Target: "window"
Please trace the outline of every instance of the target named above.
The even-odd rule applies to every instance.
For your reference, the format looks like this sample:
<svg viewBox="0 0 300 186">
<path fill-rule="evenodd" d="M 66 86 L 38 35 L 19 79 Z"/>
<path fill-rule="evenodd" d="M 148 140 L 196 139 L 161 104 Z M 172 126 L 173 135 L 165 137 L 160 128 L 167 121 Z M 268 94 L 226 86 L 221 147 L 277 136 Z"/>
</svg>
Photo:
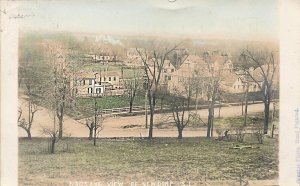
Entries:
<svg viewBox="0 0 300 186">
<path fill-rule="evenodd" d="M 234 89 L 236 89 L 236 86 L 234 84 Z"/>
<path fill-rule="evenodd" d="M 91 88 L 88 88 L 88 94 L 92 94 L 93 92 L 93 88 L 89 87 Z"/>
<path fill-rule="evenodd" d="M 167 73 L 167 69 L 164 69 L 164 73 Z"/>
<path fill-rule="evenodd" d="M 92 79 L 89 79 L 89 85 L 92 85 Z"/>
<path fill-rule="evenodd" d="M 171 80 L 171 76 L 168 76 L 168 80 Z"/>
<path fill-rule="evenodd" d="M 85 85 L 85 80 L 83 78 L 82 83 L 82 85 Z"/>
<path fill-rule="evenodd" d="M 96 92 L 97 94 L 101 93 L 101 88 L 96 88 Z"/>
<path fill-rule="evenodd" d="M 113 80 L 116 81 L 116 77 L 114 77 Z"/>
<path fill-rule="evenodd" d="M 106 81 L 106 77 L 104 77 L 103 80 Z"/>
<path fill-rule="evenodd" d="M 109 77 L 109 81 L 111 81 L 111 77 Z"/>
<path fill-rule="evenodd" d="M 171 69 L 171 72 L 174 72 L 174 69 Z"/>
</svg>

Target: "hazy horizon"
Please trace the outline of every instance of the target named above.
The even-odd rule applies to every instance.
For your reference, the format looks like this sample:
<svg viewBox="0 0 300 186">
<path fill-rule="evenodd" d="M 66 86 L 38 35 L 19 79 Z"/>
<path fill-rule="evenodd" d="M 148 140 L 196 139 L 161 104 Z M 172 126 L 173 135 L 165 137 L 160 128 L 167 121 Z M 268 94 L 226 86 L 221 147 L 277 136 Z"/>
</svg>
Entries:
<svg viewBox="0 0 300 186">
<path fill-rule="evenodd" d="M 76 0 L 74 1 L 33 1 L 23 2 L 19 9 L 20 14 L 30 14 L 34 15 L 20 21 L 20 30 L 25 31 L 70 32 L 80 34 L 96 34 L 111 35 L 134 36 L 179 38 L 190 39 L 235 40 L 256 41 L 278 41 L 278 22 L 277 1 L 267 0 L 260 1 L 256 0 L 236 1 L 232 0 L 226 1 L 219 1 L 215 0 L 207 2 L 187 1 L 178 0 L 174 2 L 162 1 L 129 1 L 127 0 L 119 2 L 115 0 L 109 1 L 104 0 L 98 1 L 89 1 Z"/>
</svg>

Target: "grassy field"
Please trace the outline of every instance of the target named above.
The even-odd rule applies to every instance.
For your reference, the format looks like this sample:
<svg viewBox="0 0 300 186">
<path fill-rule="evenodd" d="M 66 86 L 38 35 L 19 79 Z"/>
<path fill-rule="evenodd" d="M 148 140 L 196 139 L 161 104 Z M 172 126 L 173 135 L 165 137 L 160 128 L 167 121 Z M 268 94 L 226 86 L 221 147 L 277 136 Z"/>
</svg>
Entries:
<svg viewBox="0 0 300 186">
<path fill-rule="evenodd" d="M 161 138 L 150 141 L 140 139 L 122 140 L 103 139 L 99 140 L 96 147 L 93 146 L 91 141 L 84 139 L 73 139 L 63 140 L 58 143 L 56 154 L 49 154 L 47 151 L 47 139 L 36 139 L 30 140 L 20 139 L 19 144 L 19 181 L 20 185 L 68 185 L 70 181 L 82 181 L 95 182 L 120 181 L 126 185 L 133 180 L 138 182 L 159 180 L 164 181 L 194 181 L 203 180 L 205 176 L 209 180 L 239 180 L 239 175 L 243 170 L 245 179 L 273 179 L 278 177 L 278 143 L 276 139 L 265 138 L 264 144 L 259 144 L 253 143 L 252 146 L 260 148 L 242 149 L 228 149 L 235 146 L 236 142 L 231 142 L 208 140 L 204 138 L 187 138 L 181 141 L 173 138 Z"/>
<path fill-rule="evenodd" d="M 97 101 L 97 105 L 99 109 L 109 109 L 116 108 L 129 107 L 129 97 L 124 95 L 125 96 L 112 96 L 102 97 L 96 98 Z M 87 111 L 88 110 L 94 107 L 94 98 L 88 97 L 84 98 L 78 98 L 77 100 L 78 110 L 83 117 L 87 117 L 94 113 L 93 112 Z M 144 95 L 139 95 L 138 93 L 134 99 L 133 107 L 134 106 L 144 106 L 145 104 L 145 99 Z M 157 104 L 157 106 L 160 106 L 162 100 L 158 99 Z M 73 116 L 72 113 L 67 113 L 71 116 Z M 89 108 L 87 110 L 84 108 Z"/>
<path fill-rule="evenodd" d="M 99 63 L 88 63 L 88 65 L 83 66 L 83 69 L 81 70 L 88 71 L 101 71 L 99 70 L 103 71 L 105 70 L 112 71 L 117 71 L 121 72 L 121 66 L 119 65 L 103 65 Z"/>
<path fill-rule="evenodd" d="M 100 109 L 120 108 L 123 107 L 129 107 L 129 97 L 125 96 L 108 96 L 106 97 L 102 97 L 96 98 L 97 100 L 97 104 Z M 89 98 L 78 98 L 77 103 L 78 104 L 81 106 L 86 107 L 93 107 L 94 105 L 94 98 L 93 98 L 87 97 Z M 134 106 L 143 106 L 145 103 L 145 98 L 142 96 L 136 96 L 134 100 Z"/>
<path fill-rule="evenodd" d="M 104 65 L 100 63 L 88 63 L 88 64 L 83 66 L 83 67 L 80 69 L 88 72 L 97 71 L 116 71 L 120 73 L 122 72 L 122 68 L 123 70 L 123 78 L 130 78 L 134 77 L 134 73 L 141 75 L 143 75 L 144 72 L 143 69 L 139 69 L 133 70 L 135 69 L 129 69 L 129 67 L 128 66 L 120 65 Z"/>
<path fill-rule="evenodd" d="M 244 124 L 244 116 L 237 116 L 235 117 L 217 118 L 214 119 L 215 128 L 216 127 L 227 128 L 242 127 Z M 264 113 L 262 112 L 260 113 L 248 114 L 247 119 L 247 125 L 259 124 L 263 124 L 264 118 Z M 271 117 L 270 118 L 271 120 Z"/>
</svg>

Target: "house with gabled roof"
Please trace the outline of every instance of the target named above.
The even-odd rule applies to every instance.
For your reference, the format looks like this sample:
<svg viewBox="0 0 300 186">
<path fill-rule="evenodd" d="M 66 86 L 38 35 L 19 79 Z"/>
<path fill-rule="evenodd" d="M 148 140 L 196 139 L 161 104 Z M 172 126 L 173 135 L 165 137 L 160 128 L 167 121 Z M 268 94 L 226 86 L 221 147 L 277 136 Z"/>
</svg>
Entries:
<svg viewBox="0 0 300 186">
<path fill-rule="evenodd" d="M 236 72 L 237 75 L 238 73 L 238 77 L 234 83 L 232 88 L 232 92 L 237 93 L 245 92 L 246 88 L 246 86 L 249 86 L 248 92 L 256 92 L 261 91 L 261 88 L 259 87 L 262 87 L 264 82 L 264 78 L 262 72 L 260 68 L 262 68 L 266 73 L 268 69 L 268 65 L 264 65 L 260 67 L 255 68 L 257 69 L 251 68 L 249 71 L 249 72 L 253 78 L 250 77 L 250 75 L 244 72 Z M 279 70 L 280 69 L 276 68 L 274 74 L 275 72 L 273 79 L 273 90 L 278 90 L 279 88 Z M 270 74 L 269 72 L 269 76 L 271 76 L 273 73 L 273 69 L 269 68 Z M 269 77 L 267 78 L 271 79 L 271 77 Z"/>
<path fill-rule="evenodd" d="M 114 71 L 110 71 L 98 72 L 92 71 L 94 72 L 85 72 L 81 73 L 76 77 L 72 83 L 73 94 L 79 96 L 96 96 L 115 95 L 119 95 L 123 94 L 124 91 L 123 91 L 120 83 L 121 79 L 121 73 Z"/>
</svg>

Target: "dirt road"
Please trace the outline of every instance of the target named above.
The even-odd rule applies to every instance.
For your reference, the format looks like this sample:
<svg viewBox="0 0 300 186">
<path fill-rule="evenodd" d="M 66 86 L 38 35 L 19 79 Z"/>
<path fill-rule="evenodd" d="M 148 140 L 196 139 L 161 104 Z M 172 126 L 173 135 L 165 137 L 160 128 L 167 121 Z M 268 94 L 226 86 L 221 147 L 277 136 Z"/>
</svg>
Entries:
<svg viewBox="0 0 300 186">
<path fill-rule="evenodd" d="M 104 123 L 104 128 L 101 132 L 99 137 L 144 137 L 148 136 L 148 129 L 145 129 L 145 115 L 140 115 L 138 116 L 116 117 L 105 118 Z M 32 137 L 44 137 L 45 135 L 41 133 L 42 128 L 49 127 L 53 127 L 53 114 L 47 109 L 39 106 L 39 110 L 36 114 L 32 128 Z M 69 134 L 73 137 L 88 137 L 88 129 L 82 124 L 71 118 L 66 116 L 64 120 L 64 128 L 65 134 Z M 177 137 L 177 132 L 176 127 L 166 129 L 159 129 L 155 128 L 153 132 L 153 137 Z M 232 106 L 230 107 L 225 107 L 221 109 L 221 117 L 229 117 L 241 115 L 241 106 Z M 205 129 L 196 131 L 191 129 L 185 129 L 183 133 L 183 137 L 206 136 L 206 132 Z M 248 113 L 262 112 L 264 107 L 263 108 L 263 104 L 254 104 L 248 106 Z M 19 99 L 19 104 L 24 111 L 23 112 L 24 117 L 28 117 L 26 110 L 26 103 L 23 99 Z M 167 116 L 167 114 L 155 114 L 155 122 L 157 123 Z M 204 119 L 206 118 L 208 113 L 206 108 L 205 110 L 198 110 L 198 114 Z M 26 133 L 23 129 L 19 128 L 19 136 L 22 137 L 26 136 Z M 138 125 L 133 128 L 128 128 L 124 129 L 123 126 Z M 215 115 L 218 116 L 218 107 L 215 111 Z"/>
</svg>

